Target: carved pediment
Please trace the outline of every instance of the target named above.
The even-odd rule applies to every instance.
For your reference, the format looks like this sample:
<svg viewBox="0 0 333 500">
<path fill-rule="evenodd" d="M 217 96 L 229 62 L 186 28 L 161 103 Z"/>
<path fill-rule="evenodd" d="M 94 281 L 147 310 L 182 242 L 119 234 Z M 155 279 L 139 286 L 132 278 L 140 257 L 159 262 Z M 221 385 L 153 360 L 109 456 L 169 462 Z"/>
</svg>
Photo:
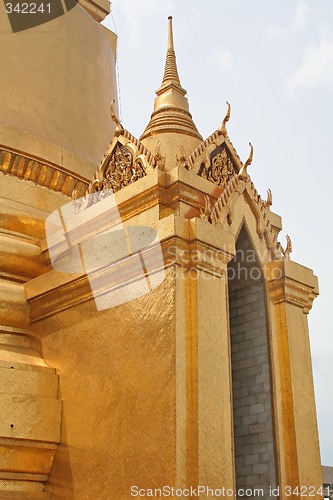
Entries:
<svg viewBox="0 0 333 500">
<path fill-rule="evenodd" d="M 208 166 L 204 161 L 201 165 L 198 172 L 198 175 L 221 186 L 224 190 L 230 179 L 234 176 L 236 172 L 233 161 L 232 161 L 224 144 L 214 150 L 209 156 L 209 162 Z"/>
<path fill-rule="evenodd" d="M 139 141 L 126 130 L 122 129 L 116 136 L 111 143 L 99 167 L 96 172 L 92 181 L 89 185 L 86 193 L 87 195 L 102 191 L 116 192 L 146 176 L 148 172 L 156 166 L 156 160 L 150 151 L 145 148 L 143 144 Z M 75 192 L 73 194 L 75 199 Z"/>
<path fill-rule="evenodd" d="M 146 175 L 146 171 L 141 160 L 139 159 L 134 160 L 134 157 L 130 150 L 125 147 L 121 143 L 117 143 L 112 154 L 110 156 L 109 161 L 105 162 L 104 167 L 102 170 L 101 186 L 103 190 L 112 189 L 113 192 L 116 192 Z"/>
</svg>

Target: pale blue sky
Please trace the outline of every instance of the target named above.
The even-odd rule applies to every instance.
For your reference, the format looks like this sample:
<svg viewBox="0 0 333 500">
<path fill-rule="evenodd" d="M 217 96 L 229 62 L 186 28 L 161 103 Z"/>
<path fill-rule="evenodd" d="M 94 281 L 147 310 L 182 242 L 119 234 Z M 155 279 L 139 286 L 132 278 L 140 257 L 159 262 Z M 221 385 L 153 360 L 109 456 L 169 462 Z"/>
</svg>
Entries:
<svg viewBox="0 0 333 500">
<path fill-rule="evenodd" d="M 333 374 L 333 333 L 331 309 L 333 275 L 332 254 L 332 207 L 333 158 L 332 137 L 333 94 L 333 3 L 329 0 L 233 0 L 207 0 L 203 2 L 187 0 L 113 0 L 113 14 L 104 23 L 119 34 L 118 67 L 121 102 L 121 117 L 125 127 L 138 138 L 148 122 L 153 107 L 154 91 L 161 83 L 165 58 L 168 15 L 173 15 L 175 44 L 179 72 L 182 84 L 187 89 L 192 115 L 199 130 L 205 138 L 218 127 L 226 112 L 225 100 L 229 100 L 232 106 L 232 113 L 228 128 L 229 135 L 241 158 L 245 160 L 248 155 L 248 142 L 252 140 L 255 150 L 254 160 L 249 172 L 260 194 L 265 197 L 266 189 L 270 187 L 273 193 L 273 210 L 282 216 L 284 224 L 280 239 L 284 246 L 286 233 L 291 236 L 293 244 L 292 259 L 313 269 L 319 277 L 320 295 L 315 301 L 309 320 L 322 458 L 322 464 L 333 465 L 333 400 L 332 396 Z"/>
</svg>

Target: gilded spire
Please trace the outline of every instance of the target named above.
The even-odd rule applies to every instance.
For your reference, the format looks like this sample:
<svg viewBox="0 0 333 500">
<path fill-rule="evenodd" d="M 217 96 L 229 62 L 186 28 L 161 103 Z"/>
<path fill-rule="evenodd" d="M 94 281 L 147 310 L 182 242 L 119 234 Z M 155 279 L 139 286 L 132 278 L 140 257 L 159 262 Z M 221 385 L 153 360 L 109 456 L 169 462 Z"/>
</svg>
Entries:
<svg viewBox="0 0 333 500">
<path fill-rule="evenodd" d="M 173 33 L 172 20 L 172 16 L 169 16 L 168 21 L 168 47 L 164 75 L 162 83 L 162 87 L 170 82 L 173 82 L 181 86 L 176 62 L 176 57 L 174 48 Z"/>
<path fill-rule="evenodd" d="M 156 92 L 157 96 L 155 99 L 154 108 L 150 121 L 140 139 L 149 150 L 154 150 L 156 141 L 160 141 L 162 149 L 164 148 L 167 158 L 171 162 L 170 155 L 172 151 L 167 151 L 170 147 L 171 142 L 177 141 L 177 150 L 179 144 L 185 145 L 186 154 L 190 154 L 202 140 L 202 138 L 197 129 L 192 119 L 189 109 L 188 101 L 185 96 L 187 92 L 182 87 L 179 78 L 174 47 L 172 17 L 168 17 L 168 44 L 164 74 L 161 86 Z M 177 151 L 173 152 L 175 157 Z"/>
</svg>

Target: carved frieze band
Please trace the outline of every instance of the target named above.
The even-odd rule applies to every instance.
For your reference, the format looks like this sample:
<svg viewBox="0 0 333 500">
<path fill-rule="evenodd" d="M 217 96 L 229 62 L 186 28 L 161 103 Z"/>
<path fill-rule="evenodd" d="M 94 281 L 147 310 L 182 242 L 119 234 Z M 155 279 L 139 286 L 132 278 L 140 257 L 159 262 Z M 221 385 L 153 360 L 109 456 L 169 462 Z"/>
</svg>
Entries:
<svg viewBox="0 0 333 500">
<path fill-rule="evenodd" d="M 0 171 L 4 173 L 13 175 L 21 179 L 28 180 L 57 192 L 60 192 L 70 197 L 74 189 L 77 191 L 78 195 L 82 196 L 86 191 L 88 183 L 82 178 L 77 177 L 56 165 L 28 156 L 18 152 L 0 147 Z"/>
</svg>

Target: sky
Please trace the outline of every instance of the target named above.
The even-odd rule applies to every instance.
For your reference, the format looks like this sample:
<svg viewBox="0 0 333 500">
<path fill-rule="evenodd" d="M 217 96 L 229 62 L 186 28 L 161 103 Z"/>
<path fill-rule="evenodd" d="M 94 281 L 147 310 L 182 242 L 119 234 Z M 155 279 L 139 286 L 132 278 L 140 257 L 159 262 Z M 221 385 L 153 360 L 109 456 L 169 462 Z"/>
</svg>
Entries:
<svg viewBox="0 0 333 500">
<path fill-rule="evenodd" d="M 283 224 L 280 240 L 284 246 L 286 233 L 291 236 L 293 247 L 292 259 L 313 270 L 319 278 L 320 295 L 315 301 L 309 316 L 310 335 L 321 451 L 322 464 L 333 466 L 333 400 L 332 396 L 333 376 L 333 325 L 331 310 L 333 276 L 332 245 L 333 150 L 332 142 L 333 90 L 333 4 L 331 0 L 252 0 L 206 0 L 202 2 L 194 0 L 113 0 L 112 13 L 103 23 L 118 34 L 118 79 L 120 102 L 120 114 L 123 125 L 138 138 L 147 125 L 153 108 L 154 92 L 162 82 L 167 39 L 167 17 L 172 14 L 178 68 L 182 85 L 187 90 L 192 116 L 201 134 L 206 138 L 219 126 L 225 115 L 227 99 L 232 105 L 231 118 L 228 124 L 229 136 L 241 158 L 246 161 L 249 151 L 249 140 L 254 144 L 254 159 L 249 172 L 258 192 L 265 198 L 266 189 L 271 188 L 273 195 L 272 210 L 282 216 Z"/>
</svg>

